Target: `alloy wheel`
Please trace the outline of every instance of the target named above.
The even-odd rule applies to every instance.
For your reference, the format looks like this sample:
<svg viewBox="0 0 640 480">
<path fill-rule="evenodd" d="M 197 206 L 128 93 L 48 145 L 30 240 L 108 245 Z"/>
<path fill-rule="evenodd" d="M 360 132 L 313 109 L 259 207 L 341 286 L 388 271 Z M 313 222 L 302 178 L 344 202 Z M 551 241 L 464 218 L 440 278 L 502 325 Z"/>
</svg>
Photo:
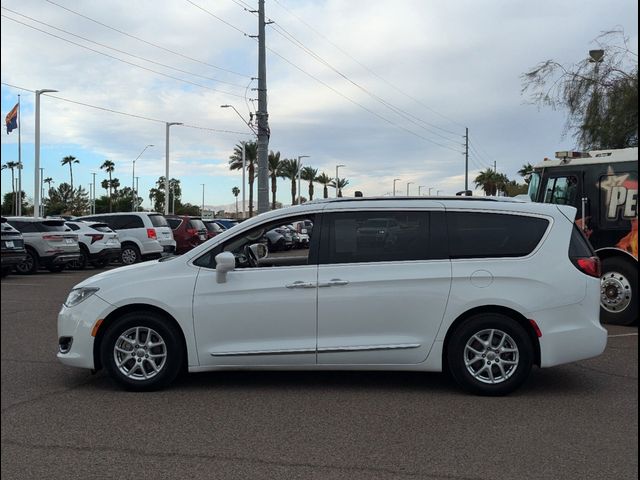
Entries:
<svg viewBox="0 0 640 480">
<path fill-rule="evenodd" d="M 512 337 L 500 329 L 486 329 L 473 334 L 466 343 L 463 351 L 464 361 L 467 370 L 477 381 L 487 384 L 498 384 L 506 381 L 513 375 L 519 365 L 519 351 L 516 343 Z"/>
</svg>

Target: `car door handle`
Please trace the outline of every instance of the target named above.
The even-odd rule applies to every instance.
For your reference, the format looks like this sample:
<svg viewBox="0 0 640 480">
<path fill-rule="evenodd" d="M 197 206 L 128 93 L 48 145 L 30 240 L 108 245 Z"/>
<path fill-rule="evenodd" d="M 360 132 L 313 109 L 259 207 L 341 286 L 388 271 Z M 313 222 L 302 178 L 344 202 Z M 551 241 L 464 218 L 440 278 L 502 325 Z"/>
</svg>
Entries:
<svg viewBox="0 0 640 480">
<path fill-rule="evenodd" d="M 291 284 L 284 285 L 287 286 L 285 287 L 290 289 L 297 288 L 315 288 L 316 284 L 310 282 L 296 281 Z"/>
<path fill-rule="evenodd" d="M 324 283 L 319 283 L 318 286 L 321 287 L 342 286 L 349 284 L 349 281 L 338 279 L 332 279 L 328 282 Z"/>
</svg>

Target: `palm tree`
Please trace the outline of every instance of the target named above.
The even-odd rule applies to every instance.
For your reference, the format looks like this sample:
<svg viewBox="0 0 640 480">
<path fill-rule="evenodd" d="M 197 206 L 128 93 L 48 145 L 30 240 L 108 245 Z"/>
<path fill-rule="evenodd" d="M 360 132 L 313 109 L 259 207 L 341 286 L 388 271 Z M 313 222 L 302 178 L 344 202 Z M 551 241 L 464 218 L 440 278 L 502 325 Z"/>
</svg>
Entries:
<svg viewBox="0 0 640 480">
<path fill-rule="evenodd" d="M 8 168 L 11 170 L 11 183 L 12 189 L 13 207 L 15 210 L 17 216 L 17 204 L 18 206 L 15 188 L 14 169 L 18 168 L 18 162 L 9 161 L 9 162 L 2 166 L 3 169 Z"/>
<path fill-rule="evenodd" d="M 524 177 L 525 183 L 529 184 L 531 176 L 533 172 L 533 166 L 529 163 L 523 165 L 521 169 L 517 172 L 520 176 Z"/>
<path fill-rule="evenodd" d="M 505 192 L 508 181 L 506 175 L 498 173 L 494 170 L 488 167 L 487 169 L 479 173 L 474 182 L 477 187 L 481 187 L 486 196 L 495 196 L 499 191 Z"/>
<path fill-rule="evenodd" d="M 115 169 L 115 163 L 109 160 L 105 160 L 99 168 L 103 169 L 108 173 L 109 177 L 108 187 L 109 191 L 108 196 L 109 194 L 109 212 L 112 212 L 112 197 L 111 193 L 112 183 L 112 174 Z"/>
<path fill-rule="evenodd" d="M 337 178 L 337 183 L 336 180 L 332 180 L 330 186 L 333 188 L 337 188 L 337 197 L 342 197 L 342 189 L 347 187 L 349 183 L 349 181 L 343 178 Z"/>
<path fill-rule="evenodd" d="M 235 197 L 236 211 L 236 219 L 240 218 L 239 217 L 238 211 L 238 196 L 240 193 L 240 189 L 236 186 L 235 185 L 232 189 L 232 192 Z"/>
<path fill-rule="evenodd" d="M 241 142 L 234 147 L 234 152 L 230 157 L 229 166 L 230 170 L 241 170 L 243 166 L 242 158 L 243 144 L 245 148 L 245 154 L 246 166 L 248 174 L 249 194 L 249 216 L 253 216 L 253 187 L 255 176 L 255 171 L 257 160 L 257 142 Z"/>
<path fill-rule="evenodd" d="M 268 156 L 269 166 L 269 172 L 271 180 L 272 205 L 271 209 L 275 210 L 276 208 L 277 177 L 280 176 L 280 170 L 282 163 L 280 159 L 280 153 L 279 151 L 275 153 L 271 151 Z"/>
<path fill-rule="evenodd" d="M 52 177 L 48 177 L 43 180 L 43 183 L 46 183 L 48 186 L 48 190 L 47 190 L 50 197 L 51 184 L 54 183 Z"/>
<path fill-rule="evenodd" d="M 291 185 L 292 205 L 296 205 L 296 185 L 298 173 L 300 170 L 300 162 L 296 159 L 284 159 L 281 163 L 280 171 L 279 176 L 282 178 L 291 179 Z"/>
<path fill-rule="evenodd" d="M 313 200 L 314 191 L 314 187 L 313 183 L 316 179 L 318 171 L 312 167 L 308 166 L 303 168 L 301 172 L 301 179 L 309 182 L 308 190 L 309 194 L 309 200 Z"/>
<path fill-rule="evenodd" d="M 73 189 L 73 179 L 72 168 L 72 164 L 78 164 L 79 160 L 74 157 L 70 155 L 65 157 L 61 160 L 61 163 L 64 167 L 64 165 L 69 165 L 70 173 L 70 185 L 72 191 Z"/>
<path fill-rule="evenodd" d="M 323 173 L 316 177 L 316 181 L 321 184 L 322 184 L 324 188 L 323 189 L 324 198 L 328 198 L 328 187 L 332 181 L 333 179 L 334 178 L 328 176 L 327 174 L 323 172 Z"/>
</svg>

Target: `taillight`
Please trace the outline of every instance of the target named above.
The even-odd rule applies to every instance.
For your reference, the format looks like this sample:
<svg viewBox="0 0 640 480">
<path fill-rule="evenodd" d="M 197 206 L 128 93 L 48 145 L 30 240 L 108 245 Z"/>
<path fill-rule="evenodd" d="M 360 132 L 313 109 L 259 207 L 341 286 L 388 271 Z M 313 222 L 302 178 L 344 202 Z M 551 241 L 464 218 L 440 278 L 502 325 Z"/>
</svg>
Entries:
<svg viewBox="0 0 640 480">
<path fill-rule="evenodd" d="M 194 236 L 198 235 L 198 230 L 196 229 L 186 229 L 186 233 L 189 235 L 193 235 Z"/>
<path fill-rule="evenodd" d="M 601 266 L 600 259 L 595 256 L 590 257 L 584 257 L 572 259 L 573 263 L 579 270 L 588 275 L 596 278 L 600 278 L 601 274 Z"/>
<path fill-rule="evenodd" d="M 157 239 L 157 237 L 156 230 L 153 228 L 147 228 L 147 237 L 150 239 Z"/>
<path fill-rule="evenodd" d="M 55 242 L 61 242 L 63 241 L 63 237 L 58 235 L 44 235 L 42 238 L 45 240 Z"/>
<path fill-rule="evenodd" d="M 85 236 L 90 237 L 91 237 L 91 244 L 95 243 L 95 242 L 103 239 L 105 235 L 101 234 L 85 234 Z"/>
</svg>

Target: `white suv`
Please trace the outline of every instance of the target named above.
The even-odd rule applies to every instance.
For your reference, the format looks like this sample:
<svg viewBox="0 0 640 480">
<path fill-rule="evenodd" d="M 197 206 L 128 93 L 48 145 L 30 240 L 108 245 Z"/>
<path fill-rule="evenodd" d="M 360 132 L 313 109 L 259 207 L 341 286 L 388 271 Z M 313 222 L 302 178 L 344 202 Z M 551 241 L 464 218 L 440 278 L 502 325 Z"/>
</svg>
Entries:
<svg viewBox="0 0 640 480">
<path fill-rule="evenodd" d="M 78 235 L 78 240 L 81 252 L 81 256 L 77 261 L 70 263 L 70 267 L 79 270 L 84 269 L 89 263 L 97 268 L 105 267 L 113 259 L 120 258 L 121 248 L 120 242 L 116 233 L 104 223 L 92 221 L 66 221 L 64 224 Z"/>
<path fill-rule="evenodd" d="M 246 221 L 182 255 L 147 264 L 106 272 L 85 280 L 72 289 L 58 317 L 59 359 L 65 364 L 92 369 L 104 367 L 117 382 L 128 389 L 149 390 L 167 386 L 184 367 L 192 372 L 232 369 L 385 370 L 449 371 L 462 387 L 477 394 L 500 395 L 513 391 L 526 380 L 533 365 L 548 367 L 597 356 L 604 351 L 607 335 L 599 321 L 599 260 L 573 221 L 574 207 L 459 197 L 411 199 L 365 198 L 318 201 L 266 213 Z M 310 220 L 314 225 L 309 249 L 270 255 L 266 246 L 266 233 L 277 226 Z M 394 235 L 379 239 L 366 231 L 373 223 L 393 226 Z"/>
<path fill-rule="evenodd" d="M 173 233 L 164 216 L 158 213 L 140 212 L 112 213 L 99 214 L 77 218 L 77 220 L 102 222 L 106 224 L 112 229 L 117 232 L 121 245 L 120 259 L 123 264 L 128 265 L 145 260 L 160 258 L 164 254 L 169 254 L 175 251 L 176 243 L 173 237 Z"/>
</svg>

